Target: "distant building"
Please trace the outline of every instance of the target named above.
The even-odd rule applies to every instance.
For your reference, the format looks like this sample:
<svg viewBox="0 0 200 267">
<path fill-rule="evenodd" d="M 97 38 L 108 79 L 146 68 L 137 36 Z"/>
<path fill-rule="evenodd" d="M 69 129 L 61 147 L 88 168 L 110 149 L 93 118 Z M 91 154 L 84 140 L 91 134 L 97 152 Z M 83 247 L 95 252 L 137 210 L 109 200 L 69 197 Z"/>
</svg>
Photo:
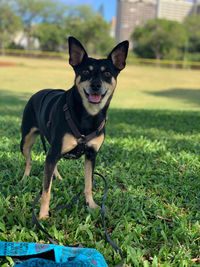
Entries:
<svg viewBox="0 0 200 267">
<path fill-rule="evenodd" d="M 156 1 L 150 0 L 139 1 L 137 0 L 117 0 L 117 14 L 116 31 L 116 35 L 115 35 L 117 42 L 120 42 L 126 39 L 129 39 L 135 27 L 139 25 L 143 25 L 149 20 L 155 18 L 156 14 L 156 8 L 157 6 Z"/>
<path fill-rule="evenodd" d="M 32 36 L 29 40 L 27 35 L 24 31 L 20 31 L 18 32 L 17 32 L 13 39 L 13 41 L 15 44 L 20 46 L 24 48 L 25 49 L 27 49 L 31 43 L 31 49 L 38 49 L 40 47 L 40 43 L 38 38 L 33 37 Z"/>
<path fill-rule="evenodd" d="M 159 18 L 176 21 L 181 22 L 183 22 L 186 17 L 192 14 L 194 3 L 192 2 L 181 0 L 158 0 L 157 17 L 158 18 Z"/>
</svg>

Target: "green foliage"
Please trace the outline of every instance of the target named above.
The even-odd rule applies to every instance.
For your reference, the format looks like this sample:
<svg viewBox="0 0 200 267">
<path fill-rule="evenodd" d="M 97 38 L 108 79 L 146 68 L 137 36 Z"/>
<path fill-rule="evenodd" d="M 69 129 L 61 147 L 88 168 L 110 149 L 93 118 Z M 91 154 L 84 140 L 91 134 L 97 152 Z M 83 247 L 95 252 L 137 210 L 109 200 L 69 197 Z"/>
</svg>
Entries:
<svg viewBox="0 0 200 267">
<path fill-rule="evenodd" d="M 199 61 L 200 53 L 200 15 L 193 15 L 187 17 L 183 24 L 177 23 L 179 22 L 169 21 L 162 19 L 153 20 L 148 22 L 142 27 L 137 27 L 133 33 L 131 37 L 134 44 L 134 52 L 140 57 L 146 58 L 169 59 L 185 59 L 193 61 Z"/>
<path fill-rule="evenodd" d="M 200 62 L 200 52 L 198 53 L 187 53 L 187 60 L 189 61 L 193 61 Z"/>
<path fill-rule="evenodd" d="M 0 48 L 3 49 L 7 46 L 8 46 L 12 39 L 13 34 L 22 27 L 20 17 L 15 14 L 8 3 L 4 1 L 0 1 Z"/>
<path fill-rule="evenodd" d="M 2 23 L 6 30 L 0 35 L 5 37 L 5 32 L 14 34 L 17 30 L 17 23 L 14 23 L 14 17 L 12 20 L 12 16 L 21 17 L 24 32 L 26 33 L 28 44 L 28 49 L 33 49 L 34 47 L 32 43 L 33 37 L 39 38 L 40 43 L 40 48 L 45 51 L 56 51 L 65 50 L 67 45 L 67 36 L 73 35 L 85 44 L 89 52 L 94 54 L 98 53 L 102 54 L 106 54 L 111 50 L 114 45 L 114 39 L 110 37 L 110 26 L 99 13 L 94 11 L 93 9 L 86 5 L 75 6 L 75 5 L 67 6 L 61 2 L 58 2 L 54 0 L 10 0 L 8 4 L 5 1 L 4 7 L 8 8 L 3 19 L 0 15 L 0 28 Z M 0 2 L 4 3 L 4 1 L 0 0 Z"/>
<path fill-rule="evenodd" d="M 144 27 L 137 27 L 132 35 L 132 39 L 135 44 L 134 51 L 138 56 L 146 58 L 167 59 L 182 59 L 182 50 L 187 40 L 187 36 L 182 24 L 174 21 L 170 21 L 163 19 L 155 19 L 157 20 L 152 20 L 146 23 Z"/>
<path fill-rule="evenodd" d="M 184 23 L 184 26 L 187 32 L 188 38 L 189 38 L 188 43 L 188 52 L 195 53 L 195 52 L 199 52 L 200 54 L 200 15 L 195 15 L 187 17 Z"/>
<path fill-rule="evenodd" d="M 66 17 L 65 24 L 66 26 L 65 31 L 68 35 L 72 35 L 81 41 L 86 47 L 89 52 L 95 54 L 99 53 L 102 54 L 106 54 L 112 49 L 115 41 L 111 38 L 109 33 L 110 29 L 110 25 L 105 21 L 101 15 L 95 12 L 88 6 L 83 5 L 81 6 L 73 6 L 70 10 L 68 16 Z"/>
<path fill-rule="evenodd" d="M 56 2 L 53 0 L 14 0 L 13 3 L 14 3 L 14 7 L 16 10 L 17 14 L 19 14 L 22 19 L 24 26 L 28 28 L 26 29 L 30 29 L 31 24 L 35 23 L 38 20 L 48 18 L 52 13 L 55 8 L 56 10 Z"/>
<path fill-rule="evenodd" d="M 98 11 L 101 16 L 104 17 L 104 5 L 102 3 L 99 7 L 99 10 Z"/>
<path fill-rule="evenodd" d="M 32 46 L 31 37 L 37 36 L 38 29 L 35 34 L 35 28 L 39 27 L 33 25 L 39 25 L 39 21 L 43 22 L 44 21 L 53 21 L 60 18 L 65 10 L 65 5 L 61 5 L 54 0 L 14 0 L 14 8 L 17 14 L 19 14 L 22 20 L 25 32 L 28 38 L 28 48 L 33 49 L 34 47 Z M 40 28 L 39 36 L 38 36 L 41 42 L 42 47 L 46 46 L 50 50 L 55 47 L 59 37 L 55 28 L 55 24 L 52 24 L 52 29 L 50 23 L 47 27 L 47 24 L 42 25 Z M 56 31 L 54 37 L 49 35 Z M 47 35 L 46 37 L 44 33 L 45 29 Z M 46 43 L 44 43 L 46 39 Z"/>
<path fill-rule="evenodd" d="M 36 26 L 34 32 L 34 36 L 39 38 L 41 50 L 46 51 L 59 51 L 60 46 L 63 44 L 63 40 L 64 38 L 63 33 L 63 29 L 56 23 L 51 23 L 43 22 Z"/>
</svg>

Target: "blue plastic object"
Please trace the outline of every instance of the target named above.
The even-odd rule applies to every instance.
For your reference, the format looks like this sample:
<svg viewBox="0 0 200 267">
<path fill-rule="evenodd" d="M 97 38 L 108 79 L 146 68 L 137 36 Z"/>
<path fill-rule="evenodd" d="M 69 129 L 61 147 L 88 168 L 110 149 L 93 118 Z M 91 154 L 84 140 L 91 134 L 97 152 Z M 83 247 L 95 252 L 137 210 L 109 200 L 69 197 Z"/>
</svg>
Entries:
<svg viewBox="0 0 200 267">
<path fill-rule="evenodd" d="M 19 260 L 19 264 L 15 264 L 15 266 L 22 267 L 28 266 L 26 267 L 46 266 L 50 267 L 59 266 L 65 267 L 66 266 L 81 267 L 79 266 L 86 267 L 93 267 L 95 266 L 108 267 L 107 263 L 101 253 L 94 249 L 86 248 L 67 247 L 58 245 L 48 244 L 27 243 L 21 242 L 6 242 L 0 241 L 0 256 L 8 256 L 20 259 Z M 49 260 L 48 255 L 54 258 L 54 260 Z M 24 255 L 29 258 L 31 258 L 24 261 Z M 21 263 L 20 260 L 23 260 Z"/>
</svg>

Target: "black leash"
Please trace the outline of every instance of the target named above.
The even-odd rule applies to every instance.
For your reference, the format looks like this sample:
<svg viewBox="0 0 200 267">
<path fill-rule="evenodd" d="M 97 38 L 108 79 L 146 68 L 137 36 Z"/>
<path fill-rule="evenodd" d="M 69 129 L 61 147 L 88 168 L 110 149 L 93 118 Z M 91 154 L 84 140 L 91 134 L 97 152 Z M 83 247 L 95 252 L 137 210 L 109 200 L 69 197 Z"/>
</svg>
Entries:
<svg viewBox="0 0 200 267">
<path fill-rule="evenodd" d="M 35 207 L 40 198 L 41 198 L 42 194 L 42 188 L 39 193 L 35 199 L 33 203 L 32 216 L 33 223 L 36 224 L 36 225 L 40 231 L 41 230 L 44 233 L 50 242 L 55 245 L 59 245 L 59 242 L 53 239 L 53 238 L 41 225 L 36 217 L 35 212 Z M 71 207 L 75 205 L 77 202 L 79 198 L 81 193 L 82 193 L 82 189 L 71 202 L 70 204 L 59 205 L 52 210 L 56 211 L 60 209 L 66 209 Z M 77 246 L 76 244 L 75 246 Z"/>
<path fill-rule="evenodd" d="M 97 175 L 102 178 L 105 184 L 104 196 L 103 197 L 101 211 L 101 215 L 103 224 L 106 237 L 108 241 L 112 247 L 115 251 L 116 253 L 118 252 L 122 259 L 122 261 L 117 265 L 114 267 L 119 267 L 123 266 L 124 258 L 124 257 L 121 250 L 111 238 L 107 230 L 107 228 L 105 218 L 106 210 L 105 201 L 107 197 L 107 195 L 108 187 L 107 182 L 104 176 L 99 173 L 94 172 L 96 173 L 93 174 Z"/>
<path fill-rule="evenodd" d="M 106 237 L 108 241 L 115 251 L 116 253 L 118 252 L 122 259 L 122 261 L 117 265 L 114 267 L 122 267 L 123 265 L 124 258 L 121 250 L 115 243 L 111 238 L 107 230 L 107 228 L 105 218 L 106 210 L 105 201 L 107 197 L 107 194 L 108 188 L 106 180 L 104 176 L 100 174 L 95 172 L 94 175 L 96 175 L 102 178 L 105 184 L 105 187 L 104 194 L 102 202 L 101 215 L 105 233 Z M 59 242 L 53 239 L 53 238 L 41 225 L 38 221 L 35 215 L 35 210 L 34 212 L 37 203 L 41 197 L 42 193 L 42 188 L 41 190 L 35 199 L 33 203 L 32 216 L 33 223 L 36 224 L 37 228 L 43 232 L 51 243 L 57 245 L 59 245 Z M 59 205 L 52 210 L 56 211 L 61 209 L 65 209 L 73 207 L 77 202 L 83 190 L 81 190 L 72 200 L 70 204 Z M 73 246 L 74 247 L 78 245 Z"/>
</svg>

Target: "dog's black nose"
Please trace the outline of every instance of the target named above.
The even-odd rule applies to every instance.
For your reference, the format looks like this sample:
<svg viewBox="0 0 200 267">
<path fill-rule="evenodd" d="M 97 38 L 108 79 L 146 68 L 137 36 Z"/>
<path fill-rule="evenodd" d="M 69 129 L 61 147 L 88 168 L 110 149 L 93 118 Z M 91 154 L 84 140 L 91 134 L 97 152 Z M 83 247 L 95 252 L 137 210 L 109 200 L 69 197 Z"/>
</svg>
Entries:
<svg viewBox="0 0 200 267">
<path fill-rule="evenodd" d="M 93 82 L 91 85 L 92 90 L 94 91 L 98 91 L 101 87 L 101 83 L 99 82 Z"/>
</svg>

